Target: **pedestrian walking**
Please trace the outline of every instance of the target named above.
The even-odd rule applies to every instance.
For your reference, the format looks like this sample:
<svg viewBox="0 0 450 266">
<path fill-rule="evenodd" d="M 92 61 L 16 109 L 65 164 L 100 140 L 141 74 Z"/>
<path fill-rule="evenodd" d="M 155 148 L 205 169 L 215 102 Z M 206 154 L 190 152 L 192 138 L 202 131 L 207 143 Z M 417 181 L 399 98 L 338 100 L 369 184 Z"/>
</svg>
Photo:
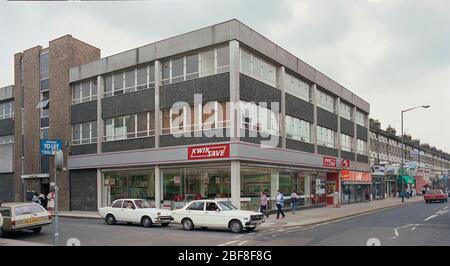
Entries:
<svg viewBox="0 0 450 266">
<path fill-rule="evenodd" d="M 339 193 L 336 189 L 333 193 L 333 202 L 334 208 L 340 207 Z"/>
<path fill-rule="evenodd" d="M 261 191 L 260 194 L 260 212 L 264 214 L 267 217 L 269 217 L 268 210 L 268 199 L 264 192 Z"/>
<path fill-rule="evenodd" d="M 281 214 L 283 219 L 284 219 L 285 215 L 282 209 L 284 206 L 284 195 L 278 189 L 276 198 L 277 214 L 277 218 L 275 219 L 279 219 L 279 215 Z"/>
<path fill-rule="evenodd" d="M 40 202 L 39 195 L 36 191 L 33 196 L 32 201 L 34 203 L 40 204 Z"/>
<path fill-rule="evenodd" d="M 296 191 L 293 191 L 290 197 L 291 197 L 292 211 L 293 214 L 295 214 L 295 212 L 298 206 L 298 202 L 299 198 L 298 193 L 297 195 Z"/>
<path fill-rule="evenodd" d="M 51 190 L 49 194 L 47 196 L 47 208 L 49 212 L 53 211 L 55 204 L 55 191 L 53 190 Z"/>
<path fill-rule="evenodd" d="M 40 205 L 46 209 L 47 209 L 47 197 L 41 192 L 39 195 Z"/>
</svg>

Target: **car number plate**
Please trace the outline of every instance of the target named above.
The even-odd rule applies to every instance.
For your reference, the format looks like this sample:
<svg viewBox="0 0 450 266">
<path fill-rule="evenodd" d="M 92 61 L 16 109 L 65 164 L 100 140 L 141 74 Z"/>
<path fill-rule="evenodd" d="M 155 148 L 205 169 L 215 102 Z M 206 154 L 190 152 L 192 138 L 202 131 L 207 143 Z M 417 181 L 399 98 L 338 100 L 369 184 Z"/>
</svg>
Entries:
<svg viewBox="0 0 450 266">
<path fill-rule="evenodd" d="M 27 219 L 26 223 L 29 224 L 31 224 L 41 222 L 46 221 L 47 218 L 45 217 L 41 217 L 37 218 L 31 218 Z"/>
</svg>

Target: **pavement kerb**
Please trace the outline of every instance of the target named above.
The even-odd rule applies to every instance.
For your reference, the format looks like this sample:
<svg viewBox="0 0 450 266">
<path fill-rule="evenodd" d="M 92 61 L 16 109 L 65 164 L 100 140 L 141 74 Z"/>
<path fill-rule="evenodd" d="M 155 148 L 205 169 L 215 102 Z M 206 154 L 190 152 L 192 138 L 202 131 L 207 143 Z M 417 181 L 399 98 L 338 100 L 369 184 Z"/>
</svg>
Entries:
<svg viewBox="0 0 450 266">
<path fill-rule="evenodd" d="M 284 228 L 303 226 L 308 226 L 320 224 L 327 222 L 333 222 L 341 220 L 344 220 L 349 218 L 363 215 L 383 210 L 395 208 L 419 202 L 421 201 L 414 201 L 412 202 L 407 202 L 394 205 L 381 207 L 356 213 L 352 213 L 347 215 L 344 215 L 337 217 L 320 219 L 316 221 L 308 223 L 299 223 L 293 224 L 296 222 L 290 222 L 290 224 L 281 225 Z M 274 225 L 266 225 L 268 226 L 263 226 L 265 227 L 269 227 Z"/>
</svg>

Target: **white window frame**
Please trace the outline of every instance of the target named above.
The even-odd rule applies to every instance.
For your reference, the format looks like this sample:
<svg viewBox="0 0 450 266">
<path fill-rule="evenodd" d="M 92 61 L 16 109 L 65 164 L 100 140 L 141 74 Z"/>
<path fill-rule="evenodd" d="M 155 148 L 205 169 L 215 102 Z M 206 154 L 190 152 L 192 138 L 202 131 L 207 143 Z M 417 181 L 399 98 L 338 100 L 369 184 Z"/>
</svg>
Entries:
<svg viewBox="0 0 450 266">
<path fill-rule="evenodd" d="M 103 136 L 103 140 L 106 142 L 121 140 L 133 139 L 149 137 L 150 136 L 154 136 L 154 130 L 150 130 L 150 112 L 146 112 L 147 122 L 147 126 L 145 131 L 138 131 L 138 113 L 122 116 L 114 117 L 112 118 L 108 118 L 104 120 L 104 131 L 105 135 Z M 115 121 L 116 119 L 120 119 L 121 117 L 122 121 L 123 126 L 124 124 L 125 131 L 123 134 L 119 135 L 116 134 Z M 126 123 L 126 117 L 130 117 L 130 119 L 134 119 L 134 131 L 132 132 L 127 132 L 127 128 L 125 127 Z M 106 120 L 111 119 L 111 124 L 113 131 L 111 136 L 107 136 L 106 124 Z M 146 134 L 142 136 L 137 135 L 142 133 L 146 133 Z M 134 135 L 133 137 L 129 137 L 129 135 Z"/>
</svg>

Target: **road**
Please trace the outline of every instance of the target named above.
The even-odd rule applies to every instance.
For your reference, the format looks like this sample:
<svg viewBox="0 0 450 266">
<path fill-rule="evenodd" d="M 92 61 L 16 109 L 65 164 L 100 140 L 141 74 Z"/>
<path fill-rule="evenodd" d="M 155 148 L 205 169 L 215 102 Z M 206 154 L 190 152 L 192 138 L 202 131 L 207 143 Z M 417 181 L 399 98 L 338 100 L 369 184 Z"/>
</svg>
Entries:
<svg viewBox="0 0 450 266">
<path fill-rule="evenodd" d="M 224 230 L 197 229 L 193 231 L 184 231 L 180 225 L 171 225 L 165 228 L 157 226 L 150 228 L 145 228 L 135 225 L 119 225 L 109 226 L 103 220 L 89 219 L 60 218 L 60 239 L 62 244 L 66 244 L 68 239 L 75 238 L 79 240 L 81 245 L 148 245 L 219 246 L 248 246 L 305 245 L 332 246 L 365 245 L 369 242 L 384 245 L 415 245 L 450 246 L 450 215 L 448 203 L 440 203 L 426 204 L 422 201 L 412 204 L 374 212 L 337 221 L 310 226 L 303 226 L 284 228 L 278 225 L 257 229 L 251 233 L 233 234 Z M 43 229 L 40 234 L 34 234 L 30 232 L 21 232 L 6 237 L 10 238 L 47 244 L 52 244 L 52 225 Z"/>
</svg>

